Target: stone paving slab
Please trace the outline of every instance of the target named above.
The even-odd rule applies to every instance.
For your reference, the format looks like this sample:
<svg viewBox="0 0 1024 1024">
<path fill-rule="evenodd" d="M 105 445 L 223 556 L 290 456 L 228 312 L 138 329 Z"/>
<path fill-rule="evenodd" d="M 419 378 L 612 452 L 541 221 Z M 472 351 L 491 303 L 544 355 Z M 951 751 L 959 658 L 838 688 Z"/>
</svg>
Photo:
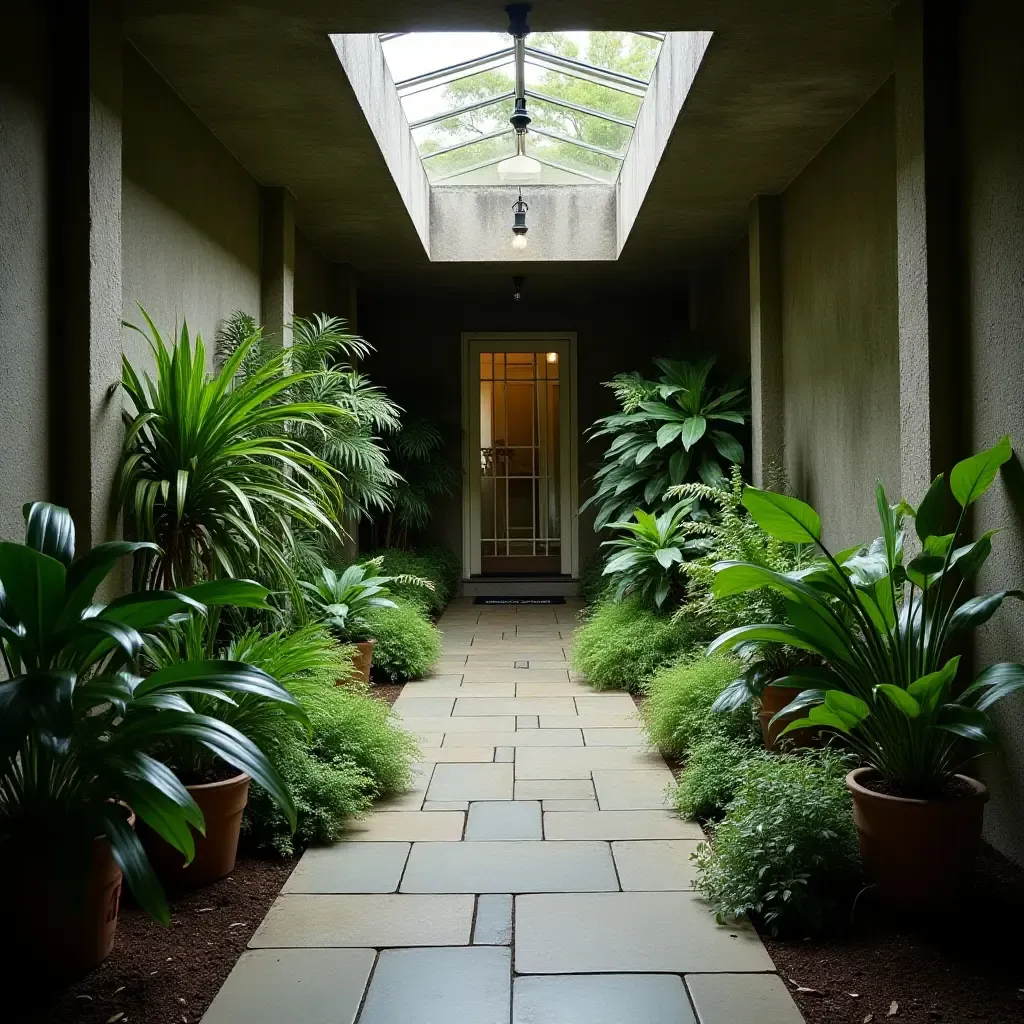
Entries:
<svg viewBox="0 0 1024 1024">
<path fill-rule="evenodd" d="M 261 1021 L 300 1021 L 304 1024 L 354 1024 L 377 955 L 374 949 L 274 949 L 246 951 L 238 961 L 202 1019 L 203 1024 L 250 1024 Z"/>
<path fill-rule="evenodd" d="M 612 842 L 611 846 L 619 877 L 621 888 L 625 891 L 684 891 L 693 889 L 697 870 L 691 856 L 700 844 L 700 840 L 625 840 Z"/>
<path fill-rule="evenodd" d="M 666 809 L 675 806 L 667 792 L 674 782 L 673 774 L 666 768 L 630 771 L 608 770 L 594 770 L 592 774 L 600 810 L 612 811 L 617 810 Z"/>
<path fill-rule="evenodd" d="M 421 808 L 433 769 L 433 763 L 418 762 L 411 766 L 411 783 L 407 792 L 389 797 L 375 806 L 377 811 L 417 811 Z"/>
<path fill-rule="evenodd" d="M 469 801 L 425 801 L 422 808 L 423 811 L 437 812 L 440 811 L 469 811 Z"/>
<path fill-rule="evenodd" d="M 478 897 L 473 933 L 473 945 L 492 945 L 511 946 L 513 932 L 513 898 L 511 894 L 483 894 Z"/>
<path fill-rule="evenodd" d="M 539 727 L 545 729 L 580 728 L 584 730 L 638 728 L 640 720 L 638 715 L 635 711 L 630 714 L 541 715 L 539 719 Z"/>
<path fill-rule="evenodd" d="M 516 724 L 517 731 L 524 729 L 539 729 L 539 718 L 535 715 L 517 715 Z"/>
<path fill-rule="evenodd" d="M 695 1019 L 682 980 L 676 976 L 609 974 L 607 975 L 521 976 L 514 979 L 512 1024 L 641 1024 L 694 1024 Z"/>
<path fill-rule="evenodd" d="M 475 899 L 469 895 L 442 895 L 370 894 L 328 895 L 291 894 L 278 897 L 249 944 L 250 948 L 340 947 L 369 947 L 373 948 L 469 944 Z"/>
<path fill-rule="evenodd" d="M 410 844 L 401 842 L 344 843 L 323 847 L 311 847 L 305 851 L 283 888 L 281 893 L 383 893 L 396 892 L 409 852 Z"/>
<path fill-rule="evenodd" d="M 542 670 L 506 668 L 467 667 L 464 674 L 464 682 L 491 683 L 511 683 L 521 686 L 527 676 L 534 685 L 563 683 L 567 686 L 579 684 L 570 684 L 567 668 Z"/>
<path fill-rule="evenodd" d="M 599 810 L 599 805 L 595 799 L 551 799 L 542 801 L 543 812 L 554 811 L 579 812 L 595 812 Z"/>
<path fill-rule="evenodd" d="M 693 1001 L 700 1024 L 803 1024 L 803 1018 L 784 983 L 778 976 L 769 974 L 691 974 L 686 977 L 686 983 Z"/>
<path fill-rule="evenodd" d="M 539 801 L 478 801 L 470 804 L 464 839 L 468 841 L 529 840 L 542 840 L 541 805 Z"/>
<path fill-rule="evenodd" d="M 492 682 L 466 681 L 461 684 L 457 697 L 513 698 L 516 694 L 516 684 L 512 682 Z"/>
<path fill-rule="evenodd" d="M 408 696 L 403 688 L 403 692 L 398 698 L 393 707 L 394 713 L 403 718 L 407 717 L 445 717 L 450 715 L 455 701 L 455 697 Z"/>
<path fill-rule="evenodd" d="M 425 797 L 429 800 L 511 800 L 513 796 L 513 764 L 439 764 L 435 768 Z"/>
<path fill-rule="evenodd" d="M 490 746 L 486 747 L 468 746 L 429 747 L 420 749 L 420 757 L 425 762 L 434 764 L 441 763 L 487 763 L 495 761 L 495 748 Z"/>
<path fill-rule="evenodd" d="M 514 715 L 492 715 L 469 718 L 455 718 L 434 716 L 428 717 L 418 717 L 406 716 L 402 718 L 402 726 L 415 734 L 445 734 L 456 731 L 475 732 L 515 732 L 515 719 Z"/>
<path fill-rule="evenodd" d="M 519 895 L 515 902 L 515 970 L 522 974 L 611 973 L 768 972 L 775 968 L 752 928 L 716 926 L 706 904 L 690 893 L 612 892 Z"/>
<path fill-rule="evenodd" d="M 631 696 L 624 694 L 593 694 L 575 698 L 577 714 L 581 715 L 636 714 L 637 710 L 636 705 Z"/>
<path fill-rule="evenodd" d="M 515 774 L 517 779 L 589 779 L 593 770 L 605 769 L 638 770 L 663 767 L 664 763 L 659 754 L 632 747 L 587 747 L 554 747 L 522 748 L 517 751 Z"/>
<path fill-rule="evenodd" d="M 480 945 L 459 949 L 418 949 L 386 950 L 381 954 L 372 978 L 359 1024 L 508 1024 L 511 978 L 510 951 L 506 948 Z"/>
<path fill-rule="evenodd" d="M 583 730 L 584 742 L 586 746 L 633 746 L 651 749 L 652 745 L 646 733 L 640 727 L 624 728 L 588 728 Z"/>
<path fill-rule="evenodd" d="M 555 843 L 530 841 L 494 841 L 451 844 L 419 843 L 413 845 L 400 888 L 401 893 L 502 893 L 617 891 L 619 887 L 608 843 L 598 842 Z"/>
<path fill-rule="evenodd" d="M 419 680 L 405 684 L 398 700 L 407 700 L 412 697 L 421 698 L 455 697 L 460 695 L 461 685 L 461 675 L 440 678 Z"/>
<path fill-rule="evenodd" d="M 519 681 L 515 683 L 515 696 L 523 698 L 536 697 L 547 697 L 576 696 L 585 695 L 590 692 L 589 688 L 579 683 L 568 681 L 568 679 L 548 682 L 537 681 L 532 670 L 528 670 L 530 681 Z"/>
<path fill-rule="evenodd" d="M 381 811 L 350 823 L 343 839 L 349 842 L 461 841 L 464 826 L 465 814 L 460 812 L 387 811 Z"/>
<path fill-rule="evenodd" d="M 514 796 L 516 800 L 545 799 L 595 799 L 595 793 L 592 782 L 588 779 L 576 779 L 572 780 L 516 780 L 514 788 Z"/>
<path fill-rule="evenodd" d="M 455 702 L 453 717 L 534 714 L 571 714 L 573 709 L 573 697 L 501 698 L 474 697 L 460 697 Z"/>
<path fill-rule="evenodd" d="M 584 744 L 582 730 L 543 730 L 537 729 L 522 729 L 512 733 L 491 733 L 487 732 L 471 733 L 458 732 L 445 734 L 441 748 L 472 746 L 479 744 L 501 746 L 526 747 L 553 746 L 562 747 L 575 746 L 582 747 Z"/>
<path fill-rule="evenodd" d="M 700 839 L 704 837 L 697 823 L 680 820 L 675 814 L 657 810 L 625 810 L 611 811 L 599 810 L 590 812 L 566 812 L 552 811 L 544 813 L 544 835 L 546 840 L 614 840 L 637 839 Z"/>
</svg>

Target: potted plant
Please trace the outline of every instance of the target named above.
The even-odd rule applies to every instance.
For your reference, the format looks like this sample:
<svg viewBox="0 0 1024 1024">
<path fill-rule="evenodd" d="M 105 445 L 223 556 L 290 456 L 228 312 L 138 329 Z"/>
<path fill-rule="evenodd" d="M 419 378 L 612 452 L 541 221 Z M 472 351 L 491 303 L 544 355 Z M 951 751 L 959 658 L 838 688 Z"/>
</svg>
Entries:
<svg viewBox="0 0 1024 1024">
<path fill-rule="evenodd" d="M 178 850 L 145 824 L 140 830 L 144 846 L 162 882 L 177 889 L 209 884 L 232 873 L 236 862 L 243 813 L 248 801 L 251 777 L 209 747 L 184 735 L 163 738 L 152 752 L 175 773 L 202 812 L 206 832 L 195 840 L 194 857 L 187 861 Z M 266 691 L 262 688 L 237 693 L 229 700 L 220 692 L 196 692 L 188 698 L 194 711 L 243 734 L 266 752 L 286 717 L 305 723 L 307 719 L 297 700 L 286 690 L 269 700 Z M 145 661 L 152 670 L 170 672 L 193 663 L 236 665 L 231 645 L 218 651 L 216 617 L 193 612 L 182 622 L 172 624 L 160 634 L 147 637 L 144 648 Z"/>
<path fill-rule="evenodd" d="M 256 746 L 238 730 L 194 711 L 188 697 L 207 692 L 229 701 L 231 693 L 257 693 L 288 704 L 294 700 L 266 673 L 245 664 L 202 661 L 183 664 L 142 677 L 136 670 L 145 632 L 160 628 L 186 611 L 203 614 L 206 602 L 263 608 L 267 591 L 248 581 L 207 582 L 178 592 L 156 591 L 129 594 L 105 604 L 95 602 L 96 592 L 123 556 L 136 554 L 144 545 L 127 542 L 104 543 L 75 559 L 75 530 L 68 510 L 39 502 L 25 506 L 27 527 L 25 544 L 0 542 L 0 645 L 8 678 L 0 683 L 0 858 L 9 887 L 2 911 L 20 946 L 60 970 L 83 969 L 97 964 L 112 948 L 122 874 L 139 903 L 163 924 L 170 920 L 165 898 L 132 825 L 133 814 L 190 860 L 194 852 L 192 829 L 203 832 L 203 814 L 176 776 L 148 753 L 155 743 L 187 735 L 258 781 L 277 801 L 294 827 L 296 808 L 280 776 Z"/>
<path fill-rule="evenodd" d="M 743 562 L 720 562 L 716 567 L 715 594 L 732 595 L 768 585 L 788 597 L 788 624 L 752 624 L 726 631 L 711 646 L 711 650 L 728 649 L 748 641 L 788 644 L 816 653 L 827 667 L 808 678 L 809 687 L 779 713 L 805 712 L 782 732 L 813 726 L 836 733 L 858 753 L 864 765 L 848 775 L 864 865 L 887 902 L 916 909 L 947 901 L 964 886 L 977 851 L 988 792 L 982 783 L 959 772 L 971 747 L 991 748 L 997 736 L 986 710 L 1001 699 L 1024 688 L 1024 665 L 1006 663 L 989 666 L 965 688 L 959 679 L 960 661 L 952 646 L 993 616 L 1007 597 L 1024 597 L 1021 591 L 1003 591 L 964 599 L 964 593 L 991 551 L 993 530 L 972 542 L 962 543 L 968 509 L 991 485 L 999 469 L 1013 454 L 1006 436 L 995 446 L 955 465 L 947 481 L 938 475 L 916 510 L 905 502 L 890 506 L 881 484 L 875 491 L 882 533 L 875 541 L 833 555 L 821 541 L 821 519 L 810 506 L 793 498 L 753 488 L 744 489 L 744 505 L 765 531 L 785 541 L 814 544 L 822 557 L 799 572 L 780 573 Z M 904 564 L 904 523 L 912 518 L 921 552 Z M 947 533 L 947 489 L 961 508 L 954 529 Z"/>
<path fill-rule="evenodd" d="M 355 563 L 344 570 L 340 576 L 331 568 L 324 568 L 320 579 L 316 584 L 303 581 L 302 586 L 309 595 L 319 616 L 341 642 L 352 644 L 358 649 L 353 659 L 357 677 L 369 683 L 374 643 L 366 615 L 374 608 L 396 608 L 395 602 L 390 597 L 389 585 L 394 584 L 421 586 L 433 590 L 435 585 L 429 580 L 409 574 L 380 576 L 384 557 L 379 556 L 364 563 Z"/>
</svg>

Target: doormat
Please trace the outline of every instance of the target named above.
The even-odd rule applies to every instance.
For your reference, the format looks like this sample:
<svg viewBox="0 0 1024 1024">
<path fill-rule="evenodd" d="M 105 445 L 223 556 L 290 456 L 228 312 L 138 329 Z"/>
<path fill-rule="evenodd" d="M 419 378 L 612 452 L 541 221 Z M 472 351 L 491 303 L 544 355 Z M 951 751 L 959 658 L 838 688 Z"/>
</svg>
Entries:
<svg viewBox="0 0 1024 1024">
<path fill-rule="evenodd" d="M 479 596 L 474 598 L 473 603 L 480 605 L 565 605 L 565 598 L 561 596 L 541 597 L 497 597 Z"/>
</svg>

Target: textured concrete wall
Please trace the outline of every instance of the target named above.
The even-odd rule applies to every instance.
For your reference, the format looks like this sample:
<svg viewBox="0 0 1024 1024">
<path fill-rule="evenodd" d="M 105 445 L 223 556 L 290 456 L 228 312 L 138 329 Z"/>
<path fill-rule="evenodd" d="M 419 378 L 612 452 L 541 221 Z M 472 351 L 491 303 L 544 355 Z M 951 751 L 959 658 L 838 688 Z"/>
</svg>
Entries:
<svg viewBox="0 0 1024 1024">
<path fill-rule="evenodd" d="M 123 302 L 126 319 L 139 323 L 138 302 L 144 306 L 163 333 L 175 332 L 186 318 L 192 333 L 199 332 L 211 346 L 220 320 L 237 309 L 260 316 L 260 214 L 258 185 L 139 54 L 127 45 L 124 60 Z M 148 360 L 148 348 L 143 340 L 127 331 L 124 348 L 131 358 Z"/>
<path fill-rule="evenodd" d="M 303 232 L 296 230 L 295 235 L 294 297 L 294 312 L 296 317 L 308 318 L 320 313 L 329 312 L 330 274 L 330 266 L 317 248 L 306 236 Z"/>
<path fill-rule="evenodd" d="M 47 357 L 49 329 L 47 267 L 47 170 L 48 50 L 43 11 L 33 5 L 16 5 L 5 13 L 5 29 L 0 38 L 0 215 L 0 407 L 3 411 L 4 441 L 0 448 L 0 539 L 20 539 L 25 531 L 20 505 L 27 500 L 48 497 L 48 430 Z"/>
<path fill-rule="evenodd" d="M 524 186 L 522 191 L 529 208 L 527 215 L 527 249 L 515 250 L 511 247 L 513 214 L 512 206 L 519 194 L 519 186 L 434 186 L 430 196 L 430 259 L 436 262 L 486 261 L 516 263 L 543 261 L 616 260 L 616 191 L 613 186 L 585 185 Z"/>
<path fill-rule="evenodd" d="M 749 292 L 749 265 L 747 241 L 745 235 L 726 253 L 691 275 L 689 298 L 689 324 L 696 337 L 705 343 L 709 353 L 714 353 L 720 370 L 726 374 L 745 374 L 749 366 L 750 297 Z"/>
<path fill-rule="evenodd" d="M 782 199 L 783 383 L 785 402 L 785 462 L 793 491 L 811 502 L 822 515 L 826 541 L 839 547 L 878 535 L 873 490 L 879 477 L 894 494 L 899 488 L 899 383 L 896 278 L 893 92 L 889 82 L 849 122 L 786 191 Z"/>
<path fill-rule="evenodd" d="M 489 300 L 466 293 L 405 293 L 398 284 L 392 294 L 360 294 L 360 329 L 379 351 L 367 366 L 370 374 L 410 411 L 446 423 L 453 429 L 454 440 L 451 453 L 456 465 L 461 465 L 461 332 L 466 331 L 577 331 L 578 422 L 581 434 L 595 419 L 614 410 L 612 393 L 600 385 L 617 373 L 635 369 L 650 373 L 653 356 L 692 358 L 699 354 L 682 341 L 686 327 L 685 303 L 680 304 L 677 296 L 617 295 L 614 300 L 595 304 L 592 295 L 569 290 L 557 301 L 532 299 L 528 279 L 523 303 L 517 306 L 508 298 Z M 461 554 L 461 495 L 457 495 L 435 511 L 434 525 L 438 538 Z M 592 445 L 581 438 L 578 458 L 581 502 L 590 492 L 588 478 L 606 445 L 604 439 Z M 592 509 L 582 515 L 579 530 L 580 565 L 584 567 L 596 551 L 599 538 L 592 532 Z M 394 303 L 393 294 L 404 294 L 405 302 Z"/>
<path fill-rule="evenodd" d="M 1009 432 L 1019 454 L 1024 448 L 1024 127 L 1024 77 L 1020 73 L 1019 41 L 1024 35 L 1024 13 L 1020 5 L 998 0 L 984 0 L 966 7 L 961 33 L 962 109 L 963 266 L 965 334 L 969 343 L 970 367 L 961 391 L 968 403 L 970 449 L 977 450 Z M 988 763 L 985 775 L 995 796 L 986 816 L 988 836 L 998 847 L 1024 864 L 1024 694 L 997 706 L 994 713 L 1004 742 L 1001 755 Z M 993 554 L 978 580 L 978 591 L 1024 587 L 1024 470 L 1018 453 L 977 508 L 975 532 L 1000 527 Z M 977 666 L 1000 661 L 1024 661 L 1024 605 L 1008 601 L 1001 612 L 978 633 Z"/>
</svg>

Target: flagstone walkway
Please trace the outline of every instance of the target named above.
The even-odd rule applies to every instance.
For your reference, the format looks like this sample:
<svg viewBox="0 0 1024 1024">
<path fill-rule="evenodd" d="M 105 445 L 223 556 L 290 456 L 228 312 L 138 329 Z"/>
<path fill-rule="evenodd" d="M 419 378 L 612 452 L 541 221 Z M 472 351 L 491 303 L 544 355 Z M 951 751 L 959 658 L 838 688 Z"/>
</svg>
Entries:
<svg viewBox="0 0 1024 1024">
<path fill-rule="evenodd" d="M 802 1024 L 802 1019 L 760 941 L 751 929 L 718 926 L 692 889 L 690 854 L 703 834 L 669 810 L 664 792 L 672 777 L 660 755 L 647 748 L 628 694 L 596 692 L 575 679 L 567 666 L 577 606 L 480 606 L 459 599 L 442 616 L 445 650 L 432 678 L 406 685 L 394 708 L 422 742 L 414 787 L 355 826 L 347 843 L 306 852 L 204 1019 L 205 1024 L 559 1024 Z"/>
</svg>

